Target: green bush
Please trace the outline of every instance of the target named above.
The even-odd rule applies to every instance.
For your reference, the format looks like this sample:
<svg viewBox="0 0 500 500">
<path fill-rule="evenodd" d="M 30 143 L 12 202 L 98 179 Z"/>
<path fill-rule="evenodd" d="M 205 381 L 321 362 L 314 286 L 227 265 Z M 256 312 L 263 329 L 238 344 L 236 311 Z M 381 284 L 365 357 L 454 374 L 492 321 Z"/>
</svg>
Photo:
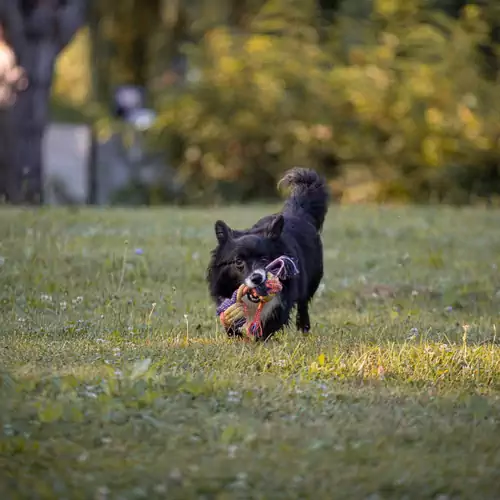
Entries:
<svg viewBox="0 0 500 500">
<path fill-rule="evenodd" d="M 270 0 L 252 20 L 246 33 L 221 26 L 207 31 L 198 43 L 187 48 L 191 65 L 199 71 L 199 79 L 181 90 L 167 92 L 162 96 L 157 131 L 189 193 L 207 201 L 223 197 L 243 199 L 272 196 L 276 181 L 284 169 L 295 164 L 308 165 L 324 171 L 332 180 L 332 187 L 347 201 L 370 198 L 427 201 L 434 199 L 457 202 L 469 201 L 471 194 L 489 194 L 498 175 L 500 124 L 498 120 L 500 104 L 499 84 L 482 76 L 478 46 L 487 42 L 489 27 L 480 8 L 468 5 L 456 21 L 437 11 L 425 9 L 416 0 L 376 0 L 369 19 L 338 17 L 334 25 L 320 27 L 312 2 L 289 2 Z M 325 163 L 325 158 L 338 158 L 341 172 Z"/>
</svg>

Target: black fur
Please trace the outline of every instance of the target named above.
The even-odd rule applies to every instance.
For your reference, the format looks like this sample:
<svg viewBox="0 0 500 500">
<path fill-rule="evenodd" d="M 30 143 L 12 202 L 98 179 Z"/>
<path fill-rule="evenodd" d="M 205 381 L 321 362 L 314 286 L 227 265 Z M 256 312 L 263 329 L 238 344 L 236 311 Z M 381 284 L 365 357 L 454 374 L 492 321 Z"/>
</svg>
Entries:
<svg viewBox="0 0 500 500">
<path fill-rule="evenodd" d="M 281 303 L 263 325 L 263 340 L 288 324 L 292 307 L 297 306 L 296 326 L 302 333 L 310 330 L 308 306 L 316 291 L 323 276 L 323 252 L 320 234 L 328 207 L 328 193 L 325 182 L 314 170 L 300 168 L 294 168 L 286 173 L 280 183 L 291 187 L 291 193 L 280 213 L 267 216 L 261 219 L 248 230 L 233 230 L 224 221 L 216 221 L 215 232 L 218 243 L 212 253 L 207 272 L 207 280 L 211 295 L 217 306 L 225 299 L 230 297 L 252 270 L 263 267 L 277 257 L 284 255 L 294 258 L 299 268 L 299 275 L 283 282 L 283 289 L 280 295 Z M 238 333 L 229 330 L 227 335 L 234 335 Z"/>
</svg>

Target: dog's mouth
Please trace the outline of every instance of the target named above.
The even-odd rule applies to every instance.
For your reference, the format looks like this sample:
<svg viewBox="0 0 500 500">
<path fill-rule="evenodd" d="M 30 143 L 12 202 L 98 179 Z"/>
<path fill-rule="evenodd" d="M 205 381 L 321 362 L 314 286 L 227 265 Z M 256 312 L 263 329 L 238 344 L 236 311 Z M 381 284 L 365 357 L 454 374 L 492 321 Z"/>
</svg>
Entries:
<svg viewBox="0 0 500 500">
<path fill-rule="evenodd" d="M 253 293 L 248 292 L 246 295 L 246 298 L 252 303 L 256 304 L 260 302 L 260 297 L 257 295 L 251 294 Z"/>
</svg>

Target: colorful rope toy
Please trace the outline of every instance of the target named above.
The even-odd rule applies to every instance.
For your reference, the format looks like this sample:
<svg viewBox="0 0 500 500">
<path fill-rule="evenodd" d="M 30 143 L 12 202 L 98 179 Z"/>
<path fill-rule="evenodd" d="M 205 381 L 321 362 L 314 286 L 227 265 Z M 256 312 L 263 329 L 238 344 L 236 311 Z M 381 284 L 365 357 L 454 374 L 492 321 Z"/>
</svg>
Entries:
<svg viewBox="0 0 500 500">
<path fill-rule="evenodd" d="M 280 293 L 283 287 L 282 281 L 294 276 L 299 273 L 298 267 L 290 257 L 282 256 L 273 261 L 265 267 L 266 274 L 266 278 L 263 283 L 254 288 L 249 288 L 247 285 L 243 284 L 234 292 L 231 298 L 223 301 L 217 309 L 217 313 L 224 328 L 228 329 L 231 327 L 237 332 L 243 329 L 248 337 L 258 337 L 262 336 L 262 331 L 261 316 L 265 305 L 273 299 L 276 295 Z"/>
</svg>

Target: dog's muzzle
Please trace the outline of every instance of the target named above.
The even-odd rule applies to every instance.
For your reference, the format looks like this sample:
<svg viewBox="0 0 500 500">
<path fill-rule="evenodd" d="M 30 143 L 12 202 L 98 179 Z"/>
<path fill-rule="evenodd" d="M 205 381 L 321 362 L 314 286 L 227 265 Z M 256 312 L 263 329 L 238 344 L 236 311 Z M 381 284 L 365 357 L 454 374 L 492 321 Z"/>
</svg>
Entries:
<svg viewBox="0 0 500 500">
<path fill-rule="evenodd" d="M 256 288 L 263 284 L 265 282 L 266 278 L 266 271 L 262 269 L 255 269 L 245 280 L 245 285 L 249 287 L 250 288 Z"/>
</svg>

